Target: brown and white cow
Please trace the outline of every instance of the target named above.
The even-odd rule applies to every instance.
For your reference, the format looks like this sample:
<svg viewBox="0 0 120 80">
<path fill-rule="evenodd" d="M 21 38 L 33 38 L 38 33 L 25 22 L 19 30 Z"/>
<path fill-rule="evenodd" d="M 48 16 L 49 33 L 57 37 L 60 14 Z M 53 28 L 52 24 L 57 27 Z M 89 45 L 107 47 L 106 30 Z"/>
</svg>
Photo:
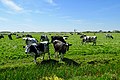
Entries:
<svg viewBox="0 0 120 80">
<path fill-rule="evenodd" d="M 65 39 L 61 36 L 51 36 L 51 42 L 52 44 L 54 40 L 59 40 L 64 43 L 66 43 Z"/>
<path fill-rule="evenodd" d="M 67 53 L 65 52 L 69 50 L 69 46 L 73 45 L 71 44 L 65 43 L 59 40 L 54 40 L 53 43 L 54 48 L 55 52 L 55 57 L 59 56 L 58 55 L 59 52 L 60 60 L 62 60 L 64 56 L 64 54 Z"/>
</svg>

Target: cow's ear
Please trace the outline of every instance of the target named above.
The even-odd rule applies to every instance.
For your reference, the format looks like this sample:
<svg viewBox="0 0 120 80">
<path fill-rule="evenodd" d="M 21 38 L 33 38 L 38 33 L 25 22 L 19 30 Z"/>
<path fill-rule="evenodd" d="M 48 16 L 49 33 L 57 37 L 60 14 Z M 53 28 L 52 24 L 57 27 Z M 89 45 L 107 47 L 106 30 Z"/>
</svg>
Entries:
<svg viewBox="0 0 120 80">
<path fill-rule="evenodd" d="M 72 44 L 69 44 L 69 46 L 72 46 Z"/>
</svg>

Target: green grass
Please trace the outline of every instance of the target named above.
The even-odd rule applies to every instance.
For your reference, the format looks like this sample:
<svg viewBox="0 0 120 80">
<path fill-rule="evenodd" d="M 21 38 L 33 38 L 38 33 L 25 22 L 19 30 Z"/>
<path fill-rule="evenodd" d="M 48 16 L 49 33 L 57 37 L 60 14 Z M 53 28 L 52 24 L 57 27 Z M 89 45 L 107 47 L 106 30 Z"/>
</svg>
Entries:
<svg viewBox="0 0 120 80">
<path fill-rule="evenodd" d="M 45 58 L 45 59 L 43 62 L 40 58 L 37 58 L 37 63 L 36 65 L 33 61 L 33 58 L 30 56 L 27 57 L 27 56 L 24 52 L 23 46 L 25 45 L 25 41 L 21 39 L 16 39 L 14 35 L 13 38 L 13 40 L 9 40 L 7 36 L 7 34 L 4 39 L 0 39 L 0 80 L 119 80 L 120 78 L 120 34 L 118 33 L 112 33 L 112 34 L 114 37 L 114 39 L 106 39 L 104 33 L 96 33 L 97 39 L 97 44 L 96 46 L 92 46 L 92 43 L 87 44 L 83 45 L 81 44 L 81 40 L 79 35 L 71 35 L 67 33 L 66 35 L 69 35 L 67 42 L 72 43 L 72 45 L 69 50 L 65 55 L 63 62 L 59 62 L 57 58 L 56 60 L 53 56 L 54 56 L 53 52 L 54 53 L 53 45 L 51 43 L 50 46 L 51 59 L 47 60 L 48 55 L 46 53 Z M 33 36 L 39 40 L 41 33 L 31 33 Z M 85 33 L 88 35 L 93 35 L 93 33 Z M 45 33 L 47 34 L 50 39 L 51 35 L 48 35 L 50 33 Z M 53 35 L 55 35 L 55 33 L 51 33 Z"/>
</svg>

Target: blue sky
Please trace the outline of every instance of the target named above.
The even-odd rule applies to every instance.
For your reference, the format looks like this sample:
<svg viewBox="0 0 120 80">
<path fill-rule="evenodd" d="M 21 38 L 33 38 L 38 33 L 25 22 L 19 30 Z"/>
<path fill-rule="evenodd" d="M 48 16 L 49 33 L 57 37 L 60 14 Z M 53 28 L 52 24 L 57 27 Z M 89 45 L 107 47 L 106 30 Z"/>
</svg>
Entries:
<svg viewBox="0 0 120 80">
<path fill-rule="evenodd" d="M 120 30 L 120 0 L 0 0 L 0 31 L 33 31 L 40 32 L 38 31 L 50 32 L 48 31 L 52 32 L 57 31 L 57 32 L 62 31 L 68 31 L 66 32 L 72 31 L 75 29 L 78 31 L 90 31 L 107 30 Z"/>
</svg>

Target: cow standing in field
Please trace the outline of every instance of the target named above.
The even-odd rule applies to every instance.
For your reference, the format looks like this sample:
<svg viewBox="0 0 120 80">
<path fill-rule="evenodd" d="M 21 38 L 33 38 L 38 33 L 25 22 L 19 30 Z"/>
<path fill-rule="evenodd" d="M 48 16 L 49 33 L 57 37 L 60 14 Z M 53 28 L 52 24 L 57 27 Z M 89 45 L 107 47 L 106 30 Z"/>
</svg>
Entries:
<svg viewBox="0 0 120 80">
<path fill-rule="evenodd" d="M 44 59 L 45 53 L 49 53 L 48 54 L 50 60 L 49 46 L 49 42 L 47 41 L 45 41 L 38 43 L 36 39 L 34 38 L 25 38 L 27 39 L 24 38 L 26 41 L 25 53 L 28 54 L 29 54 L 34 57 L 34 62 L 36 63 L 37 56 L 38 57 L 42 55 L 43 55 L 43 59 Z"/>
<path fill-rule="evenodd" d="M 3 34 L 1 34 L 0 36 L 0 40 L 2 38 L 4 38 Z"/>
<path fill-rule="evenodd" d="M 12 33 L 8 34 L 8 37 L 11 41 L 12 39 L 12 34 L 10 34 Z"/>
<path fill-rule="evenodd" d="M 49 43 L 49 39 L 47 35 L 41 35 L 40 40 L 41 41 L 48 41 Z"/>
<path fill-rule="evenodd" d="M 93 45 L 96 45 L 97 36 L 87 36 L 83 34 L 83 35 L 80 36 L 81 39 L 82 37 L 82 44 L 85 43 L 93 42 Z"/>
<path fill-rule="evenodd" d="M 113 36 L 110 34 L 106 34 L 106 36 L 105 34 L 106 38 L 110 38 L 113 39 Z"/>
<path fill-rule="evenodd" d="M 33 38 L 32 35 L 28 34 L 26 34 L 26 38 L 27 37 Z"/>
<path fill-rule="evenodd" d="M 17 39 L 22 38 L 22 36 L 19 36 L 17 33 L 16 38 Z"/>
<path fill-rule="evenodd" d="M 54 40 L 59 40 L 64 43 L 66 43 L 65 38 L 64 40 L 62 36 L 51 36 L 51 42 L 53 43 Z"/>
<path fill-rule="evenodd" d="M 62 60 L 64 56 L 64 54 L 67 53 L 65 52 L 69 50 L 69 46 L 73 45 L 71 44 L 65 43 L 59 40 L 54 40 L 53 43 L 54 48 L 55 52 L 55 57 L 59 56 L 58 55 L 59 52 L 60 60 Z"/>
</svg>

